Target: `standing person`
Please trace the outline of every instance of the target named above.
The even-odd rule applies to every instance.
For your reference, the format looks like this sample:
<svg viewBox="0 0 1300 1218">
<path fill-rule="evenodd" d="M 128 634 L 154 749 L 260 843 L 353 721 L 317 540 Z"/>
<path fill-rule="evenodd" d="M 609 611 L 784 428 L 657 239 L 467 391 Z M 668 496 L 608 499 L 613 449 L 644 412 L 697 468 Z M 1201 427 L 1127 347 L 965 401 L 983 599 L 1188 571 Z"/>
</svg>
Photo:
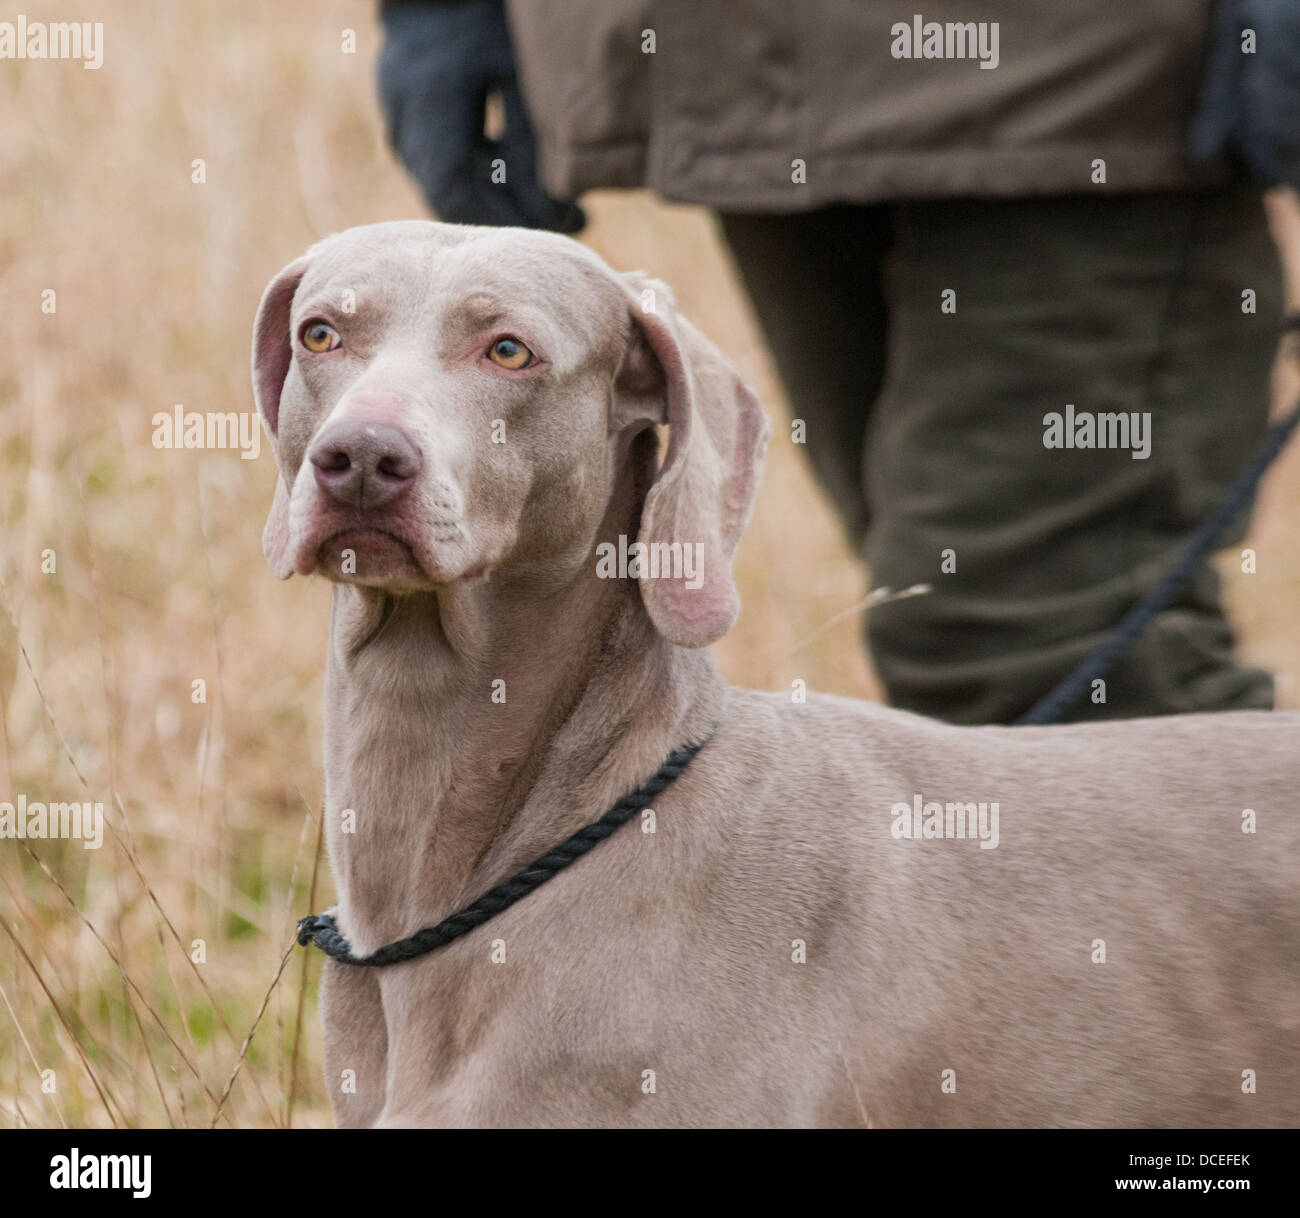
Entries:
<svg viewBox="0 0 1300 1218">
<path fill-rule="evenodd" d="M 893 704 L 958 723 L 1011 722 L 1073 669 L 1161 574 L 1264 432 L 1282 283 L 1259 198 L 1242 167 L 1275 182 L 1295 173 L 1300 125 L 1300 16 L 1282 0 L 1225 0 L 1215 21 L 1212 0 L 1107 0 L 1087 6 L 930 0 L 919 15 L 873 1 L 516 0 L 503 9 L 500 0 L 388 0 L 379 80 L 392 142 L 443 220 L 578 229 L 583 217 L 572 200 L 596 187 L 648 187 L 666 199 L 714 207 L 768 340 L 819 477 L 878 585 L 932 584 L 933 594 L 873 610 L 866 633 L 875 666 Z M 1272 677 L 1237 661 L 1214 570 L 1207 563 L 1072 718 L 1105 718 L 1273 705 Z M 498 143 L 483 136 L 484 97 L 495 90 L 504 98 L 505 132 Z"/>
</svg>

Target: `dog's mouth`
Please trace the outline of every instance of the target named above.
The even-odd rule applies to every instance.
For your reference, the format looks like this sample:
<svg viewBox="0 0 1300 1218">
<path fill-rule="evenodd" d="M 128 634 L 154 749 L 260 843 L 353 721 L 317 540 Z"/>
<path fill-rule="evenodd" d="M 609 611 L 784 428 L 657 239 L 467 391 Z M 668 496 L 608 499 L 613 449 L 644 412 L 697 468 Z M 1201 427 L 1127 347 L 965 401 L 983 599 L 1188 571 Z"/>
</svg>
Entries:
<svg viewBox="0 0 1300 1218">
<path fill-rule="evenodd" d="M 431 538 L 414 537 L 398 522 L 386 521 L 382 524 L 358 519 L 320 523 L 322 539 L 307 537 L 299 550 L 297 572 L 303 575 L 318 574 L 332 581 L 402 592 L 435 589 L 478 574 L 467 560 L 464 531 L 458 526 L 443 525 L 441 536 L 436 531 Z"/>
<path fill-rule="evenodd" d="M 314 554 L 308 560 L 310 569 L 335 581 L 382 587 L 411 584 L 428 584 L 429 576 L 419 561 L 411 543 L 395 532 L 378 526 L 361 523 L 348 525 L 331 533 L 317 546 Z"/>
</svg>

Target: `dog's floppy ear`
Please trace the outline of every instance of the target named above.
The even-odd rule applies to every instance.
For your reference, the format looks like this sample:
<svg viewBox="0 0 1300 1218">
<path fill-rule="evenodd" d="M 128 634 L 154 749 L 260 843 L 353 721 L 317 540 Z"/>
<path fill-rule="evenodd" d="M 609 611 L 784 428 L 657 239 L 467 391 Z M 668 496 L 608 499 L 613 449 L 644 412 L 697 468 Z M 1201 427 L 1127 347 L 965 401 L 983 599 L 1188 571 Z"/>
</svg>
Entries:
<svg viewBox="0 0 1300 1218">
<path fill-rule="evenodd" d="M 291 363 L 290 313 L 294 294 L 311 258 L 304 255 L 283 268 L 269 283 L 262 296 L 255 320 L 252 349 L 252 381 L 257 408 L 274 452 L 279 428 L 280 398 Z M 277 578 L 286 579 L 294 572 L 289 550 L 289 493 L 282 469 L 278 474 L 273 502 L 263 533 L 263 551 Z"/>
<path fill-rule="evenodd" d="M 768 437 L 768 422 L 757 397 L 710 341 L 676 313 L 670 291 L 660 283 L 637 273 L 622 276 L 633 324 L 628 350 L 615 383 L 615 426 L 667 423 L 668 448 L 643 505 L 638 540 L 647 556 L 652 546 L 679 546 L 702 556 L 702 570 L 689 576 L 679 567 L 662 561 L 654 574 L 643 561 L 639 588 L 649 616 L 660 633 L 676 645 L 695 648 L 712 644 L 730 628 L 739 610 L 739 599 L 731 574 L 732 559 L 751 510 Z"/>
</svg>

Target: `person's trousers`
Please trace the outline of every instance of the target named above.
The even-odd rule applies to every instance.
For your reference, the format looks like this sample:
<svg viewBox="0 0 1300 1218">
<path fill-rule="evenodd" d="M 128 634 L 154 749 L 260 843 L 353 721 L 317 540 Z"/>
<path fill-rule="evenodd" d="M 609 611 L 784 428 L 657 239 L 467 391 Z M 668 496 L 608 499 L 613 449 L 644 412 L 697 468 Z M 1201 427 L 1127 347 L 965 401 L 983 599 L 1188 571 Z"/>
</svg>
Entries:
<svg viewBox="0 0 1300 1218">
<path fill-rule="evenodd" d="M 878 586 L 932 585 L 931 593 L 877 607 L 865 622 L 871 657 L 892 704 L 958 723 L 1010 722 L 1072 671 L 1173 561 L 1187 537 L 1219 498 L 1266 428 L 1270 372 L 1281 309 L 1281 276 L 1256 193 L 1236 191 L 838 206 L 800 215 L 722 215 L 722 226 L 776 361 L 817 473 Z M 1271 676 L 1237 661 L 1214 570 L 1207 566 L 1068 717 L 1082 720 L 1273 705 Z M 1241 541 L 1245 521 L 1224 544 Z"/>
</svg>

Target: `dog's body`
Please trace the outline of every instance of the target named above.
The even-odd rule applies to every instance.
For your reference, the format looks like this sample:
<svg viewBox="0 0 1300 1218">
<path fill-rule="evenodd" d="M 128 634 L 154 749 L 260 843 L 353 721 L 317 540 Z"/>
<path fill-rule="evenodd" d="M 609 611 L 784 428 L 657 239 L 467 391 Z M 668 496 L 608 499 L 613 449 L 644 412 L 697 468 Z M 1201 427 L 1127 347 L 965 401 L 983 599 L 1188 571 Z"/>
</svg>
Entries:
<svg viewBox="0 0 1300 1218">
<path fill-rule="evenodd" d="M 728 564 L 749 508 L 766 430 L 757 403 L 651 282 L 621 280 L 577 245 L 540 234 L 400 223 L 335 236 L 273 280 L 258 316 L 253 373 L 282 474 L 265 541 L 274 567 L 336 578 L 327 687 L 327 822 L 342 930 L 360 954 L 442 919 L 597 817 L 686 741 L 708 740 L 685 774 L 639 818 L 537 891 L 467 936 L 413 962 L 377 969 L 327 963 L 323 995 L 327 1080 L 339 1125 L 1255 1125 L 1300 1123 L 1300 859 L 1298 715 L 1243 713 L 1047 729 L 953 728 L 866 703 L 725 689 L 705 649 L 735 618 Z M 703 545 L 706 580 L 598 578 L 597 548 L 620 537 Z M 545 357 L 518 370 L 495 363 L 502 330 Z M 321 316 L 341 343 L 323 353 L 295 348 Z M 357 312 L 339 316 L 329 302 L 352 287 Z M 671 439 L 661 466 L 652 428 L 663 422 Z"/>
</svg>

